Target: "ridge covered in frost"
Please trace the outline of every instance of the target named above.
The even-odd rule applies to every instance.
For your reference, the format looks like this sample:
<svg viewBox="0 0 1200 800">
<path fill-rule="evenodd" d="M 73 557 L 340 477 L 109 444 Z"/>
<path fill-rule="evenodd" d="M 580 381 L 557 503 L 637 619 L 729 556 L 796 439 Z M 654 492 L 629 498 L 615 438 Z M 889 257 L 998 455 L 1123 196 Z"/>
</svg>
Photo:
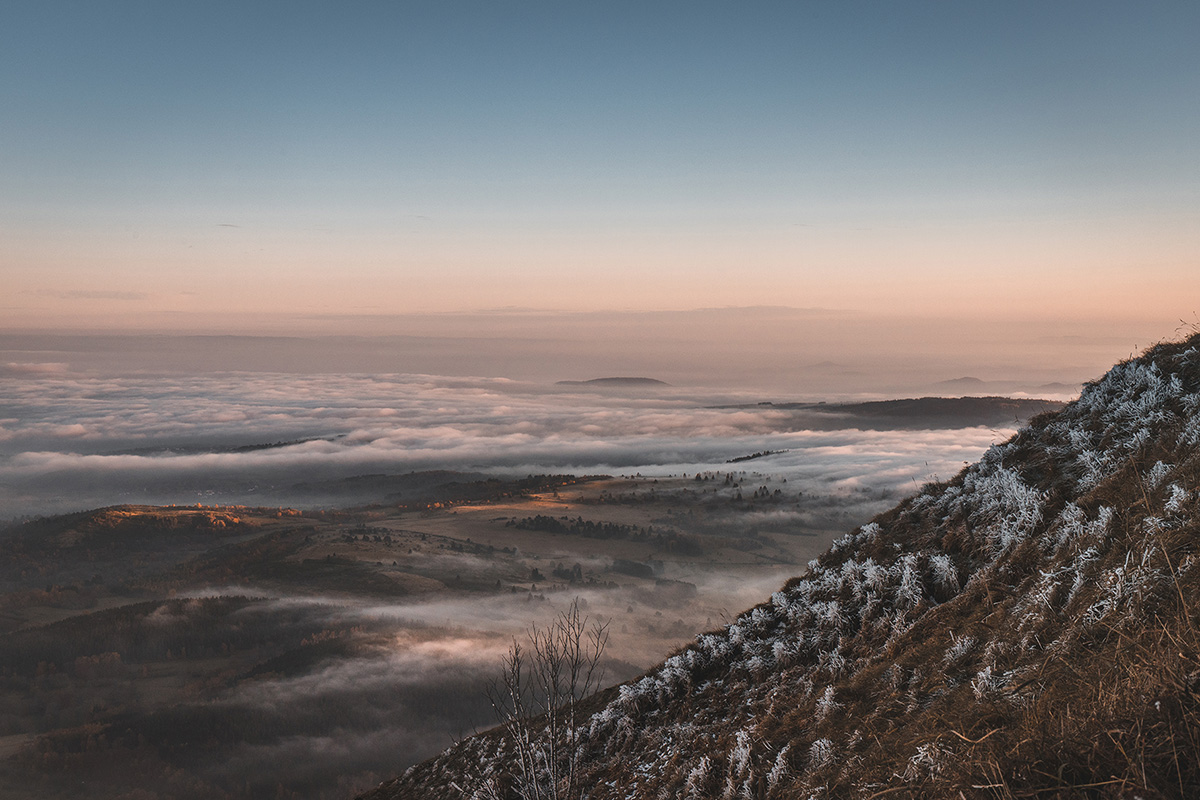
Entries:
<svg viewBox="0 0 1200 800">
<path fill-rule="evenodd" d="M 1200 619 L 1197 520 L 1200 432 L 1200 336 L 1117 365 L 1063 411 L 1042 416 L 947 483 L 926 485 L 917 495 L 839 540 L 805 573 L 719 631 L 704 634 L 642 677 L 602 695 L 576 744 L 593 798 L 764 798 L 863 797 L 902 787 L 928 797 L 976 796 L 983 786 L 997 791 L 1071 794 L 1074 786 L 1115 786 L 1184 797 L 1200 791 L 1196 743 L 1200 738 L 1200 649 L 1191 618 Z M 484 796 L 478 775 L 499 776 L 507 769 L 503 740 L 493 733 L 469 739 L 375 791 L 375 798 Z"/>
</svg>

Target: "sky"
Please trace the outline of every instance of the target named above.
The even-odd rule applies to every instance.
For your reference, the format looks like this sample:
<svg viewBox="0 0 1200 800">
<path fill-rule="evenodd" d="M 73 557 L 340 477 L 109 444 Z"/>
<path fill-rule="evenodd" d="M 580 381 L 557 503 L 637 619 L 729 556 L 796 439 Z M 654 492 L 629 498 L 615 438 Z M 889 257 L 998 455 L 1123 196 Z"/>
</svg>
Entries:
<svg viewBox="0 0 1200 800">
<path fill-rule="evenodd" d="M 930 316 L 1073 318 L 1094 326 L 1134 318 L 1174 324 L 1198 311 L 1200 232 L 1200 6 L 1191 3 L 725 2 L 590 3 L 484 2 L 48 2 L 8 4 L 0 30 L 0 329 L 225 329 L 250 319 L 338 317 L 353 331 L 356 319 L 527 308 L 568 312 L 643 311 L 767 305 Z"/>
</svg>

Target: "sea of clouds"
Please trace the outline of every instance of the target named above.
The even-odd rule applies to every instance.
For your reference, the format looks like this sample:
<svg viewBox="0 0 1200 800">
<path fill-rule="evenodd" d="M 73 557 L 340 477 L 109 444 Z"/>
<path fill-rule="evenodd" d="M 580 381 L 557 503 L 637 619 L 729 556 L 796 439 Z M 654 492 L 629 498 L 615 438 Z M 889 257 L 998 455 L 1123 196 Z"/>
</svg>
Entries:
<svg viewBox="0 0 1200 800">
<path fill-rule="evenodd" d="M 725 532 L 744 527 L 766 532 L 818 531 L 812 547 L 884 510 L 926 481 L 950 476 L 1013 431 L 976 428 L 929 430 L 810 430 L 798 411 L 759 403 L 794 399 L 760 392 L 672 387 L 604 389 L 502 379 L 403 374 L 295 374 L 252 372 L 105 376 L 51 367 L 8 372 L 0 383 L 0 519 L 72 511 L 119 503 L 232 503 L 307 506 L 338 503 L 339 494 L 314 490 L 356 476 L 442 470 L 516 476 L 543 473 L 679 476 L 704 471 L 744 471 L 748 493 L 757 476 L 806 499 L 756 510 L 715 509 L 697 523 Z M 610 622 L 609 682 L 628 679 L 695 634 L 714 627 L 777 589 L 798 567 L 761 564 L 752 569 L 728 565 L 704 570 L 669 564 L 666 576 L 688 581 L 699 588 L 696 599 L 659 607 L 633 588 L 554 595 L 535 603 L 524 593 L 479 599 L 437 596 L 388 605 L 330 597 L 274 597 L 242 612 L 267 615 L 299 604 L 320 627 L 365 626 L 377 636 L 352 656 L 329 660 L 302 674 L 265 681 L 242 681 L 211 702 L 230 713 L 269 714 L 287 734 L 270 742 L 244 743 L 204 769 L 222 781 L 253 773 L 267 782 L 305 780 L 328 786 L 347 775 L 391 775 L 494 720 L 482 690 L 514 636 L 548 620 L 578 596 L 594 618 Z M 241 584 L 197 593 L 270 596 L 270 590 Z M 767 457 L 732 464 L 730 458 L 776 450 Z"/>
<path fill-rule="evenodd" d="M 320 504 L 299 486 L 362 475 L 444 469 L 514 475 L 555 472 L 662 475 L 733 469 L 729 459 L 766 450 L 785 452 L 737 466 L 808 483 L 828 493 L 866 487 L 903 494 L 935 476 L 948 477 L 1012 431 L 987 429 L 873 431 L 854 429 L 807 431 L 793 410 L 754 405 L 760 394 L 664 387 L 637 391 L 592 390 L 491 378 L 464 378 L 423 375 L 309 375 L 252 373 L 107 377 L 31 372 L 0 383 L 0 507 L 4 517 L 62 512 L 118 503 L 245 503 L 271 505 Z"/>
</svg>

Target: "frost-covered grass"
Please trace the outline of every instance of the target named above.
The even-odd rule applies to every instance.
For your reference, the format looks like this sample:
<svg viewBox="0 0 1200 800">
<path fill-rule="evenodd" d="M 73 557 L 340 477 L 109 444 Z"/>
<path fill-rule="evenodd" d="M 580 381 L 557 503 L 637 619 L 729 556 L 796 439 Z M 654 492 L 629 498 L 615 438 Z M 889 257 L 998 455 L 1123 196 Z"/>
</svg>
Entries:
<svg viewBox="0 0 1200 800">
<path fill-rule="evenodd" d="M 956 797 L 963 787 L 990 785 L 1017 795 L 1054 787 L 1113 781 L 1163 796 L 1200 796 L 1200 641 L 1192 620 L 1200 621 L 1200 572 L 1191 568 L 1200 556 L 1200 341 L 1198 337 L 1117 366 L 1062 412 L 1041 418 L 945 484 L 925 486 L 915 497 L 840 539 L 801 576 L 718 631 L 708 632 L 637 680 L 599 699 L 581 741 L 596 787 L 588 797 L 865 797 L 899 783 L 932 797 Z"/>
</svg>

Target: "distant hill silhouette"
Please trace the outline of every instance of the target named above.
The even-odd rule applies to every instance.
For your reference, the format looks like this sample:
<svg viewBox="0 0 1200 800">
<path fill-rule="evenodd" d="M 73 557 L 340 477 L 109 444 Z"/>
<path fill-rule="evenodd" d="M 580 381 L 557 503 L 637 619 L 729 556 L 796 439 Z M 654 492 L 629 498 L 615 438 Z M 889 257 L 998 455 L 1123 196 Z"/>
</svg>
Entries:
<svg viewBox="0 0 1200 800">
<path fill-rule="evenodd" d="M 670 384 L 660 380 L 644 377 L 605 377 L 579 381 L 575 380 L 565 380 L 557 381 L 555 385 L 613 386 L 633 387 L 638 386 L 669 386 Z"/>
<path fill-rule="evenodd" d="M 954 379 L 939 381 L 934 385 L 951 388 L 977 388 L 981 387 L 986 383 L 980 378 L 969 376 L 964 376 Z"/>
<path fill-rule="evenodd" d="M 767 402 L 729 406 L 733 408 L 769 408 L 793 413 L 791 430 L 831 430 L 854 428 L 877 430 L 922 429 L 942 429 L 984 426 L 1015 428 L 1038 414 L 1063 408 L 1065 403 L 1051 400 L 1027 398 L 969 397 L 928 397 L 852 403 L 785 403 Z"/>
</svg>

